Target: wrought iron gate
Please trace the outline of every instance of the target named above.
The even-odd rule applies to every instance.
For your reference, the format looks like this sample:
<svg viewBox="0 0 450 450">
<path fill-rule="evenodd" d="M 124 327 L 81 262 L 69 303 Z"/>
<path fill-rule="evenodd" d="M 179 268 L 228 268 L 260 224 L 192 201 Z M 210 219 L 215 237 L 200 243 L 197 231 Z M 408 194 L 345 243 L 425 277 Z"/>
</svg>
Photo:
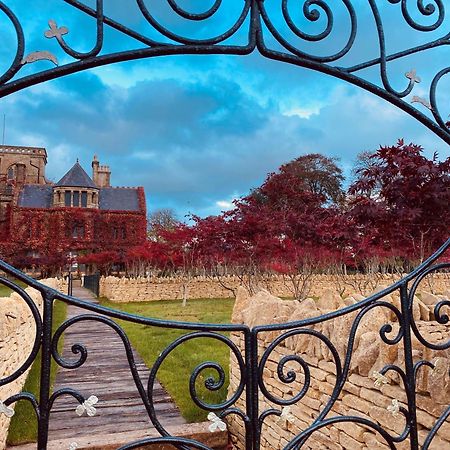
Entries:
<svg viewBox="0 0 450 450">
<path fill-rule="evenodd" d="M 85 275 L 83 278 L 83 286 L 93 292 L 96 297 L 99 297 L 100 291 L 100 275 L 98 274 L 95 274 L 91 275 Z"/>
<path fill-rule="evenodd" d="M 55 291 L 22 274 L 4 262 L 0 262 L 0 269 L 40 291 L 44 300 L 43 317 L 25 290 L 3 277 L 0 282 L 18 293 L 31 311 L 36 327 L 34 346 L 27 360 L 12 374 L 0 380 L 0 387 L 9 384 L 25 372 L 42 348 L 41 388 L 39 401 L 31 394 L 21 393 L 2 400 L 5 408 L 17 401 L 29 401 L 35 410 L 39 426 L 38 450 L 47 449 L 49 414 L 55 399 L 65 395 L 73 396 L 81 405 L 85 400 L 82 395 L 69 387 L 50 394 L 50 366 L 52 358 L 60 366 L 71 369 L 79 367 L 86 361 L 87 350 L 81 343 L 74 348 L 80 358 L 74 364 L 64 360 L 57 350 L 58 340 L 69 327 L 82 321 L 98 321 L 116 331 L 123 341 L 132 374 L 150 420 L 162 437 L 128 444 L 123 449 L 137 448 L 147 443 L 173 443 L 179 448 L 208 449 L 201 443 L 170 436 L 158 420 L 152 398 L 152 389 L 158 369 L 169 353 L 187 340 L 205 337 L 219 340 L 228 346 L 237 359 L 242 375 L 237 391 L 227 400 L 219 405 L 205 405 L 197 398 L 194 386 L 199 375 L 206 367 L 217 371 L 218 379 L 207 379 L 205 387 L 214 391 L 224 384 L 224 369 L 213 362 L 205 362 L 195 369 L 191 377 L 191 395 L 194 402 L 207 410 L 219 412 L 220 417 L 235 414 L 245 423 L 247 450 L 259 450 L 262 424 L 269 415 L 282 415 L 279 408 L 259 411 L 259 398 L 266 397 L 280 407 L 298 402 L 306 393 L 309 387 L 308 363 L 297 355 L 286 356 L 278 363 L 278 378 L 283 383 L 290 384 L 296 379 L 295 372 L 285 372 L 287 362 L 296 361 L 304 371 L 305 379 L 304 388 L 290 400 L 276 399 L 268 393 L 262 376 L 265 364 L 272 350 L 290 336 L 309 335 L 322 341 L 334 357 L 336 377 L 336 384 L 329 401 L 313 423 L 294 438 L 285 448 L 294 449 L 301 447 L 315 431 L 339 422 L 352 422 L 362 424 L 378 433 L 390 448 L 409 439 L 411 449 L 419 449 L 416 410 L 416 382 L 419 370 L 435 367 L 431 361 L 413 359 L 412 338 L 416 339 L 426 347 L 438 351 L 450 349 L 450 341 L 439 345 L 429 342 L 420 334 L 412 313 L 416 289 L 423 279 L 435 271 L 450 268 L 449 264 L 434 264 L 450 245 L 449 241 L 410 275 L 388 288 L 356 304 L 319 317 L 285 324 L 261 326 L 251 329 L 243 325 L 221 325 L 181 323 L 134 316 L 82 301 Z M 103 0 L 96 0 L 94 9 L 76 0 L 62 0 L 93 19 L 96 26 L 96 39 L 90 52 L 78 52 L 66 42 L 67 28 L 50 20 L 45 38 L 56 39 L 64 55 L 73 60 L 66 64 L 45 70 L 24 74 L 23 68 L 39 60 L 58 65 L 58 58 L 50 52 L 26 48 L 26 35 L 17 16 L 7 2 L 0 1 L 0 9 L 6 22 L 15 32 L 17 44 L 11 64 L 0 77 L 0 98 L 33 85 L 91 68 L 119 62 L 166 55 L 199 54 L 247 55 L 255 51 L 266 58 L 318 71 L 348 82 L 381 97 L 409 114 L 450 145 L 450 129 L 437 99 L 438 88 L 442 79 L 450 73 L 450 66 L 440 69 L 430 82 L 427 98 L 416 96 L 409 100 L 419 79 L 414 70 L 406 72 L 405 89 L 399 91 L 393 88 L 388 71 L 389 64 L 410 55 L 450 45 L 450 33 L 444 31 L 446 12 L 443 0 L 417 1 L 412 13 L 413 3 L 402 0 L 385 0 L 392 8 L 399 7 L 405 25 L 413 31 L 424 34 L 443 31 L 439 38 L 435 34 L 423 44 L 407 46 L 394 54 L 387 51 L 385 27 L 378 0 L 330 2 L 323 0 L 299 1 L 304 18 L 313 25 L 324 17 L 325 29 L 315 34 L 303 31 L 293 20 L 287 0 L 275 6 L 268 0 L 240 0 L 233 3 L 237 18 L 230 27 L 204 39 L 187 37 L 173 32 L 157 20 L 145 0 L 135 0 L 142 15 L 160 39 L 150 38 L 104 15 Z M 392 327 L 387 324 L 379 330 L 380 337 L 386 345 L 402 345 L 404 350 L 404 366 L 387 365 L 380 374 L 395 371 L 402 379 L 407 399 L 407 408 L 400 408 L 406 423 L 403 433 L 393 436 L 372 420 L 351 416 L 328 417 L 347 380 L 356 332 L 364 316 L 375 308 L 387 309 L 396 316 L 400 328 L 395 336 L 391 337 Z M 173 342 L 159 357 L 152 368 L 146 389 L 137 374 L 129 342 L 124 332 L 114 319 L 121 319 L 139 324 L 185 330 L 188 334 Z M 274 7 L 283 19 L 288 32 L 301 42 L 315 43 L 329 38 L 336 24 L 333 9 L 338 2 L 344 12 L 349 37 L 342 47 L 332 54 L 316 54 L 305 50 L 284 35 L 270 9 Z M 366 6 L 375 24 L 379 53 L 377 58 L 346 65 L 343 58 L 354 48 L 358 31 L 358 12 Z M 346 354 L 341 358 L 330 338 L 312 328 L 316 324 L 325 322 L 356 312 L 356 317 L 350 327 Z M 214 17 L 222 5 L 222 0 L 215 0 L 210 8 L 201 13 L 191 13 L 180 6 L 176 0 L 166 0 L 173 13 L 184 20 L 202 23 Z M 107 26 L 136 42 L 137 48 L 104 54 L 104 30 Z M 63 302 L 81 307 L 86 313 L 69 319 L 52 335 L 53 302 Z M 422 447 L 427 450 L 442 425 L 450 415 L 450 405 L 434 425 Z M 258 354 L 258 340 L 262 333 L 271 331 L 281 333 L 262 354 Z M 434 309 L 435 320 L 442 325 L 450 321 L 444 310 L 450 306 L 450 300 L 442 300 Z M 244 336 L 245 348 L 243 352 L 222 332 L 235 332 Z M 399 308 L 385 301 L 385 297 L 397 290 L 402 301 Z M 375 67 L 379 72 L 379 83 L 366 79 L 364 69 Z M 234 406 L 240 395 L 246 395 L 245 410 L 238 409 Z"/>
<path fill-rule="evenodd" d="M 396 445 L 409 439 L 411 449 L 419 449 L 416 409 L 416 384 L 419 371 L 435 368 L 432 361 L 414 359 L 411 339 L 416 338 L 426 348 L 443 351 L 450 348 L 450 340 L 442 344 L 430 343 L 420 332 L 414 319 L 413 312 L 416 289 L 425 277 L 437 271 L 450 268 L 450 263 L 433 264 L 450 246 L 450 239 L 436 253 L 410 274 L 390 287 L 356 304 L 321 316 L 299 321 L 276 325 L 258 326 L 251 329 L 244 325 L 220 325 L 174 322 L 136 316 L 89 303 L 60 293 L 41 284 L 2 262 L 0 268 L 10 275 L 38 290 L 44 299 L 43 314 L 42 318 L 34 302 L 23 289 L 5 278 L 0 278 L 0 283 L 9 287 L 19 294 L 30 310 L 36 324 L 36 333 L 33 349 L 25 363 L 12 374 L 0 381 L 0 386 L 10 383 L 23 374 L 36 358 L 38 351 L 42 349 L 41 385 L 39 402 L 30 393 L 21 393 L 1 400 L 6 407 L 20 400 L 31 402 L 36 413 L 39 433 L 38 450 L 46 450 L 48 436 L 49 416 L 54 401 L 62 396 L 72 396 L 82 405 L 86 399 L 70 386 L 50 393 L 50 366 L 52 358 L 61 367 L 72 369 L 78 368 L 86 361 L 88 349 L 81 342 L 72 347 L 79 358 L 76 362 L 66 361 L 57 351 L 58 342 L 65 331 L 74 324 L 86 321 L 96 321 L 112 328 L 122 339 L 136 387 L 149 416 L 149 420 L 161 434 L 161 438 L 143 440 L 124 446 L 121 450 L 137 448 L 152 443 L 174 443 L 180 448 L 208 449 L 204 444 L 190 440 L 171 436 L 159 421 L 152 396 L 158 370 L 164 361 L 173 350 L 188 340 L 206 338 L 218 340 L 227 345 L 237 361 L 240 371 L 240 382 L 238 388 L 227 400 L 220 404 L 205 404 L 196 393 L 195 384 L 202 371 L 208 368 L 216 371 L 218 379 L 210 378 L 205 379 L 205 387 L 210 390 L 218 390 L 225 382 L 224 369 L 214 361 L 206 361 L 194 369 L 189 384 L 192 401 L 205 410 L 217 412 L 220 418 L 235 414 L 243 421 L 246 432 L 246 449 L 260 449 L 261 430 L 265 419 L 272 415 L 280 416 L 283 410 L 275 408 L 259 411 L 259 400 L 264 397 L 281 407 L 298 403 L 307 393 L 310 386 L 310 373 L 308 363 L 298 354 L 287 355 L 279 361 L 277 370 L 280 383 L 292 384 L 298 376 L 292 370 L 286 371 L 286 365 L 291 361 L 298 363 L 304 374 L 305 380 L 301 391 L 289 399 L 274 397 L 266 388 L 263 376 L 266 363 L 271 353 L 289 337 L 307 335 L 322 341 L 334 357 L 336 383 L 329 400 L 313 423 L 299 434 L 286 446 L 285 450 L 300 448 L 314 432 L 336 423 L 350 422 L 363 425 L 377 432 L 391 449 L 395 449 Z M 356 334 L 364 316 L 375 308 L 385 309 L 394 313 L 399 326 L 398 331 L 393 333 L 392 325 L 386 323 L 379 331 L 380 338 L 387 345 L 402 345 L 404 352 L 404 367 L 391 364 L 379 371 L 382 376 L 391 371 L 397 373 L 402 380 L 407 400 L 407 407 L 399 410 L 405 419 L 405 428 L 400 435 L 392 435 L 375 421 L 355 416 L 328 416 L 347 382 Z M 130 344 L 126 334 L 114 319 L 120 319 L 139 324 L 185 330 L 186 334 L 176 340 L 162 352 L 152 367 L 146 389 L 138 374 Z M 357 312 L 349 329 L 347 349 L 344 356 L 340 355 L 331 339 L 321 332 L 314 329 L 314 325 Z M 53 304 L 60 301 L 82 308 L 86 313 L 68 319 L 52 334 Z M 422 449 L 427 450 L 441 426 L 450 415 L 449 405 L 430 431 Z M 435 320 L 441 324 L 449 323 L 449 317 L 443 311 L 450 306 L 450 300 L 442 300 L 434 308 Z M 262 333 L 275 331 L 279 334 L 261 355 L 258 350 L 258 340 Z M 233 332 L 244 336 L 245 348 L 243 353 L 231 339 L 222 333 Z M 384 298 L 396 291 L 400 294 L 401 304 L 399 309 Z M 235 408 L 235 402 L 245 394 L 245 409 Z"/>
</svg>

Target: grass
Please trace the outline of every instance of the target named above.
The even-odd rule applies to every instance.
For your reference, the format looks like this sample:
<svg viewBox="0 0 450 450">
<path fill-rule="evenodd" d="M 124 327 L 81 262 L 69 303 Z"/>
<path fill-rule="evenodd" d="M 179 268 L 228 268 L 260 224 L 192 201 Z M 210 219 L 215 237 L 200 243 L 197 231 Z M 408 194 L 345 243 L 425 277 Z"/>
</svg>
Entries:
<svg viewBox="0 0 450 450">
<path fill-rule="evenodd" d="M 214 339 L 198 338 L 183 343 L 170 354 L 160 368 L 157 375 L 158 380 L 165 388 L 174 400 L 187 422 L 198 422 L 206 419 L 207 412 L 195 405 L 190 396 L 189 389 L 189 379 L 196 366 L 207 361 L 213 361 L 221 365 L 224 370 L 226 377 L 224 386 L 219 390 L 214 392 L 206 389 L 204 384 L 206 379 L 212 375 L 217 381 L 218 375 L 214 370 L 208 369 L 203 371 L 196 384 L 198 396 L 201 400 L 209 404 L 222 402 L 226 397 L 229 380 L 229 366 L 230 350 L 226 345 Z M 212 299 L 188 300 L 187 306 L 183 308 L 180 300 L 173 300 L 136 303 L 113 303 L 103 298 L 102 304 L 111 308 L 148 317 L 180 321 L 216 323 L 230 323 L 234 299 Z M 180 330 L 146 326 L 118 320 L 119 324 L 124 328 L 132 344 L 146 363 L 148 367 L 152 367 L 157 357 L 170 344 L 187 332 Z"/>
<path fill-rule="evenodd" d="M 1 284 L 0 285 L 0 298 L 5 297 L 9 297 L 13 291 L 9 288 Z M 10 280 L 17 285 L 23 288 L 26 288 L 27 286 L 26 284 L 18 280 L 14 279 Z"/>
<path fill-rule="evenodd" d="M 15 411 L 15 415 L 13 416 L 9 430 L 7 442 L 11 445 L 17 445 L 37 441 L 37 423 L 34 411 L 30 403 L 26 401 L 21 401 L 16 404 Z M 32 366 L 28 375 L 23 391 L 32 393 L 39 400 L 41 358 L 40 350 Z M 66 318 L 67 305 L 57 300 L 54 304 L 54 310 L 53 333 Z M 56 376 L 57 367 L 56 363 L 52 360 L 51 371 L 51 385 L 52 387 Z M 61 338 L 58 347 L 60 351 L 62 350 L 63 338 Z"/>
</svg>

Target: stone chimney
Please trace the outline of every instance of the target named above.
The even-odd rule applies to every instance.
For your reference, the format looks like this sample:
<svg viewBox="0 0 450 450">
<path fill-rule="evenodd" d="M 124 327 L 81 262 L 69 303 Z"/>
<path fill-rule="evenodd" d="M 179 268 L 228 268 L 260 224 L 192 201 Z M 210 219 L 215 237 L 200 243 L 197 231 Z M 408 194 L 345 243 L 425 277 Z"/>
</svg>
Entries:
<svg viewBox="0 0 450 450">
<path fill-rule="evenodd" d="M 92 163 L 93 174 L 92 178 L 94 182 L 99 188 L 106 187 L 110 187 L 110 183 L 111 173 L 110 167 L 105 165 L 101 166 L 95 154 Z"/>
</svg>

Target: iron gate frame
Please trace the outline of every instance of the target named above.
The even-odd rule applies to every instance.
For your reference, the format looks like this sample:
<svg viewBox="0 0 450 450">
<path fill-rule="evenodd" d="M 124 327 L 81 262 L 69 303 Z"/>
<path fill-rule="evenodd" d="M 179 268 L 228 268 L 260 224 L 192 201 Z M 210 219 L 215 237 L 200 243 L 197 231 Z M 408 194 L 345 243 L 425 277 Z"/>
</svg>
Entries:
<svg viewBox="0 0 450 450">
<path fill-rule="evenodd" d="M 325 56 L 303 51 L 284 37 L 265 6 L 271 0 L 237 0 L 243 5 L 236 21 L 228 30 L 211 38 L 195 39 L 177 34 L 161 24 L 147 6 L 145 0 L 126 0 L 137 4 L 141 13 L 151 28 L 159 33 L 160 41 L 150 38 L 104 15 L 104 0 L 96 0 L 96 8 L 91 8 L 76 0 L 60 0 L 96 20 L 96 41 L 89 52 L 79 52 L 69 45 L 64 37 L 71 32 L 50 19 L 49 28 L 44 34 L 47 39 L 56 39 L 62 52 L 75 61 L 59 66 L 57 56 L 47 50 L 25 52 L 26 37 L 19 19 L 5 1 L 0 1 L 0 10 L 6 15 L 16 34 L 17 44 L 15 55 L 10 65 L 0 76 L 0 98 L 40 83 L 97 67 L 127 61 L 174 55 L 249 55 L 256 51 L 263 57 L 327 74 L 359 87 L 389 102 L 410 115 L 423 124 L 446 143 L 450 145 L 450 125 L 439 107 L 436 94 L 439 84 L 444 77 L 450 74 L 450 65 L 438 70 L 430 83 L 427 98 L 415 96 L 411 101 L 418 103 L 426 114 L 404 99 L 412 93 L 419 78 L 414 71 L 406 73 L 408 84 L 403 90 L 395 89 L 392 85 L 388 69 L 390 63 L 411 55 L 450 45 L 450 31 L 437 38 L 432 38 L 420 45 L 414 45 L 393 53 L 387 51 L 386 30 L 377 0 L 366 0 L 375 24 L 379 49 L 379 57 L 348 65 L 341 61 L 354 47 L 358 29 L 357 0 L 341 0 L 349 21 L 348 40 L 340 50 Z M 335 26 L 333 10 L 326 0 L 299 0 L 303 5 L 302 12 L 306 20 L 313 24 L 326 15 L 326 29 L 316 34 L 309 34 L 298 28 L 290 13 L 288 0 L 281 0 L 283 18 L 290 32 L 301 41 L 313 43 L 324 41 L 330 36 Z M 417 0 L 417 13 L 422 18 L 436 17 L 431 24 L 422 24 L 411 13 L 407 0 L 380 0 L 394 5 L 401 4 L 401 13 L 408 27 L 424 35 L 441 29 L 445 23 L 446 11 L 443 0 L 431 0 L 426 4 L 421 0 Z M 103 54 L 105 26 L 135 40 L 140 48 Z M 179 6 L 176 0 L 161 0 L 167 3 L 176 15 L 188 21 L 203 22 L 213 17 L 220 9 L 223 0 L 214 0 L 213 7 L 202 13 L 191 13 Z M 56 67 L 20 77 L 20 72 L 25 66 L 42 60 L 52 62 Z M 371 67 L 378 67 L 381 80 L 380 86 L 364 77 L 361 71 Z M 227 42 L 243 29 L 247 29 L 247 40 L 241 44 L 231 44 Z M 270 39 L 276 44 L 271 46 Z"/>
<path fill-rule="evenodd" d="M 152 400 L 152 390 L 159 367 L 170 353 L 185 341 L 204 337 L 219 340 L 228 346 L 237 359 L 241 374 L 240 384 L 235 392 L 221 404 L 207 405 L 196 395 L 195 385 L 203 369 L 214 369 L 218 378 L 206 378 L 205 388 L 217 391 L 225 382 L 224 369 L 215 362 L 207 361 L 196 367 L 190 378 L 190 394 L 194 403 L 206 410 L 218 412 L 221 419 L 233 413 L 243 420 L 246 431 L 246 450 L 259 450 L 263 421 L 271 415 L 279 416 L 283 413 L 276 407 L 260 412 L 258 401 L 261 395 L 280 407 L 297 403 L 308 392 L 310 379 L 308 364 L 301 356 L 294 354 L 282 358 L 278 363 L 277 372 L 279 380 L 287 385 L 297 379 L 296 373 L 285 368 L 288 362 L 296 362 L 304 372 L 305 381 L 302 390 L 290 399 L 275 398 L 265 387 L 263 376 L 264 365 L 273 350 L 286 339 L 295 335 L 306 334 L 322 341 L 333 355 L 336 368 L 336 384 L 328 402 L 313 423 L 294 438 L 284 449 L 291 450 L 301 447 L 315 431 L 338 422 L 351 422 L 364 425 L 379 433 L 391 450 L 409 438 L 411 450 L 419 449 L 416 409 L 416 381 L 419 370 L 434 369 L 434 363 L 426 360 L 413 361 L 412 338 L 417 338 L 422 345 L 433 350 L 450 349 L 450 340 L 442 345 L 429 342 L 420 334 L 412 313 L 415 292 L 423 279 L 434 272 L 450 269 L 450 263 L 435 263 L 450 247 L 449 238 L 442 247 L 415 270 L 388 288 L 353 305 L 317 317 L 289 323 L 261 326 L 201 324 L 153 319 L 132 315 L 80 300 L 45 286 L 4 262 L 0 261 L 1 270 L 39 291 L 44 299 L 42 319 L 36 306 L 24 289 L 1 276 L 0 283 L 12 289 L 22 298 L 30 310 L 36 325 L 34 345 L 28 359 L 13 373 L 0 380 L 0 387 L 10 383 L 26 372 L 42 348 L 39 403 L 32 394 L 23 392 L 2 400 L 5 407 L 19 401 L 30 401 L 38 421 L 38 450 L 47 449 L 50 410 L 56 399 L 65 395 L 71 396 L 81 404 L 86 400 L 80 393 L 69 387 L 50 393 L 50 369 L 51 361 L 66 369 L 77 369 L 87 360 L 88 350 L 81 342 L 71 347 L 78 360 L 68 362 L 58 353 L 57 344 L 64 332 L 73 324 L 84 321 L 98 321 L 115 330 L 122 339 L 132 375 L 150 421 L 161 434 L 160 438 L 148 439 L 122 446 L 122 450 L 134 449 L 149 443 L 171 443 L 181 449 L 195 448 L 208 449 L 205 445 L 192 440 L 170 436 L 159 421 Z M 0 77 L 0 98 L 34 85 L 88 69 L 118 62 L 168 55 L 197 54 L 248 55 L 256 51 L 267 58 L 317 71 L 348 82 L 380 97 L 404 111 L 426 126 L 446 143 L 450 145 L 450 130 L 438 105 L 436 92 L 441 79 L 450 73 L 450 67 L 445 67 L 436 73 L 431 83 L 427 99 L 417 97 L 416 101 L 429 110 L 427 115 L 405 101 L 418 81 L 415 71 L 407 72 L 408 86 L 402 91 L 395 90 L 391 84 L 387 69 L 389 62 L 414 54 L 450 44 L 450 32 L 419 46 L 412 46 L 396 53 L 387 54 L 384 24 L 376 0 L 367 0 L 376 26 L 380 57 L 347 67 L 337 64 L 353 47 L 357 33 L 358 15 L 353 0 L 341 0 L 350 22 L 348 42 L 337 53 L 326 56 L 312 55 L 291 44 L 276 27 L 266 7 L 270 0 L 242 0 L 242 10 L 233 26 L 223 33 L 208 39 L 193 39 L 176 34 L 159 23 L 149 10 L 144 0 L 136 0 L 138 7 L 150 26 L 162 36 L 160 42 L 149 38 L 103 15 L 103 0 L 96 0 L 96 9 L 90 8 L 76 0 L 63 1 L 96 20 L 97 38 L 92 50 L 84 53 L 74 50 L 63 37 L 70 31 L 51 20 L 45 37 L 57 40 L 61 50 L 75 61 L 60 66 L 21 77 L 21 68 L 36 61 L 49 60 L 57 64 L 57 57 L 47 51 L 25 53 L 25 33 L 18 18 L 5 2 L 0 1 L 0 8 L 14 28 L 17 39 L 17 48 L 11 65 Z M 388 309 L 398 318 L 399 330 L 393 338 L 388 336 L 393 330 L 389 323 L 379 329 L 380 339 L 387 345 L 403 344 L 405 359 L 404 368 L 391 364 L 379 371 L 383 375 L 392 370 L 399 375 L 403 383 L 407 399 L 407 408 L 399 408 L 405 419 L 405 428 L 399 436 L 390 434 L 374 421 L 354 416 L 327 417 L 346 383 L 357 329 L 364 315 L 376 307 Z M 144 325 L 185 330 L 188 334 L 177 339 L 162 352 L 151 369 L 146 389 L 138 374 L 127 335 L 113 319 L 120 319 Z M 303 0 L 302 13 L 308 22 L 316 22 L 324 15 L 327 21 L 325 30 L 316 34 L 307 34 L 296 25 L 289 12 L 288 0 L 282 0 L 281 11 L 288 28 L 300 41 L 319 42 L 329 37 L 334 27 L 334 16 L 331 6 L 324 0 Z M 445 11 L 443 0 L 417 1 L 417 11 L 422 18 L 437 17 L 432 24 L 424 25 L 414 18 L 406 0 L 387 0 L 392 6 L 401 4 L 401 12 L 406 24 L 413 30 L 424 33 L 439 30 L 444 23 Z M 328 337 L 310 327 L 357 311 L 350 330 L 345 358 L 341 357 Z M 133 39 L 145 47 L 111 54 L 102 54 L 105 25 Z M 53 305 L 56 300 L 79 307 L 88 313 L 68 319 L 52 335 Z M 201 22 L 212 18 L 222 6 L 222 0 L 216 0 L 208 10 L 202 13 L 191 13 L 179 6 L 176 0 L 166 0 L 173 12 L 185 20 Z M 450 415 L 449 405 L 434 425 L 421 448 L 427 450 L 439 429 Z M 258 336 L 267 331 L 281 333 L 261 355 L 258 351 Z M 367 67 L 379 66 L 381 82 L 379 86 L 356 74 Z M 450 319 L 442 310 L 450 306 L 450 299 L 439 301 L 434 310 L 435 321 L 446 325 Z M 241 333 L 244 337 L 245 347 L 243 352 L 223 332 Z M 226 43 L 246 26 L 248 41 L 240 45 Z M 400 296 L 400 309 L 382 299 L 397 290 Z M 245 411 L 233 406 L 245 391 Z M 267 45 L 267 36 L 276 42 L 276 49 Z"/>
<path fill-rule="evenodd" d="M 83 286 L 93 292 L 96 297 L 100 297 L 100 274 L 98 273 L 94 273 L 96 274 L 86 275 L 83 278 Z"/>
<path fill-rule="evenodd" d="M 273 350 L 286 339 L 296 335 L 305 334 L 321 340 L 332 353 L 336 369 L 336 384 L 328 402 L 311 425 L 298 435 L 286 446 L 284 450 L 293 450 L 301 447 L 315 431 L 335 423 L 350 422 L 363 425 L 379 433 L 391 449 L 396 449 L 395 444 L 403 442 L 409 437 L 411 449 L 419 449 L 416 409 L 416 380 L 421 367 L 435 368 L 434 364 L 427 360 L 413 361 L 412 338 L 417 338 L 427 349 L 444 350 L 450 348 L 450 340 L 443 344 L 430 343 L 421 335 L 412 313 L 416 291 L 423 278 L 435 272 L 450 268 L 450 263 L 435 263 L 450 247 L 450 238 L 438 251 L 411 273 L 391 286 L 355 304 L 320 316 L 293 322 L 252 327 L 237 324 L 223 325 L 160 320 L 133 315 L 84 301 L 61 293 L 40 283 L 4 262 L 0 262 L 0 270 L 40 292 L 43 299 L 43 314 L 41 318 L 38 308 L 24 289 L 6 278 L 0 276 L 0 282 L 20 295 L 30 309 L 36 325 L 35 341 L 29 357 L 14 373 L 0 380 L 0 386 L 10 383 L 26 372 L 42 348 L 39 403 L 33 394 L 24 392 L 14 395 L 3 401 L 5 407 L 22 400 L 32 403 L 38 422 L 38 450 L 46 450 L 48 439 L 49 415 L 55 400 L 64 395 L 71 396 L 81 404 L 86 400 L 80 393 L 69 387 L 60 389 L 50 394 L 50 367 L 52 359 L 62 368 L 75 369 L 83 365 L 88 355 L 88 349 L 81 343 L 72 345 L 72 352 L 80 358 L 75 361 L 67 361 L 58 352 L 58 341 L 70 326 L 83 321 L 97 321 L 112 328 L 122 339 L 131 373 L 151 423 L 162 437 L 145 439 L 120 447 L 120 450 L 128 450 L 151 444 L 171 443 L 183 450 L 191 448 L 211 450 L 204 445 L 192 440 L 171 436 L 159 421 L 152 400 L 153 388 L 159 367 L 173 350 L 186 341 L 199 338 L 209 338 L 218 340 L 227 345 L 236 358 L 241 372 L 240 384 L 234 393 L 221 404 L 206 404 L 197 396 L 195 386 L 201 372 L 206 369 L 214 369 L 219 379 L 208 377 L 203 385 L 209 390 L 219 390 L 225 383 L 225 370 L 216 362 L 206 361 L 195 368 L 189 380 L 190 397 L 196 405 L 207 411 L 219 412 L 220 419 L 234 413 L 243 420 L 246 432 L 246 450 L 259 450 L 263 423 L 269 415 L 281 416 L 282 410 L 271 408 L 259 413 L 259 399 L 261 394 L 275 404 L 281 406 L 291 405 L 300 401 L 307 393 L 310 383 L 309 365 L 301 356 L 294 354 L 283 357 L 278 363 L 277 370 L 279 380 L 286 384 L 293 383 L 298 377 L 292 370 L 285 372 L 287 362 L 294 361 L 303 369 L 305 379 L 302 390 L 290 399 L 278 398 L 268 392 L 264 384 L 263 375 L 266 362 Z M 392 331 L 392 325 L 386 324 L 378 331 L 382 340 L 387 345 L 403 344 L 405 359 L 405 369 L 391 363 L 379 371 L 383 375 L 390 371 L 397 373 L 402 380 L 407 400 L 407 408 L 400 407 L 400 412 L 405 416 L 405 427 L 403 432 L 397 436 L 390 434 L 374 421 L 356 416 L 340 416 L 326 417 L 336 402 L 345 385 L 349 372 L 353 347 L 358 327 L 365 314 L 377 307 L 386 308 L 395 314 L 400 328 L 394 338 L 387 337 Z M 113 319 L 117 319 L 148 326 L 179 329 L 189 332 L 173 342 L 159 355 L 151 369 L 146 390 L 137 370 L 130 342 L 125 332 Z M 330 339 L 324 333 L 308 328 L 354 312 L 358 312 L 350 330 L 345 358 L 341 357 Z M 82 314 L 66 320 L 52 335 L 53 305 L 57 300 L 96 314 Z M 430 431 L 421 450 L 427 450 L 441 426 L 450 415 L 449 404 Z M 258 351 L 258 335 L 270 331 L 282 332 L 261 355 Z M 450 307 L 450 300 L 445 299 L 436 304 L 434 310 L 435 320 L 441 324 L 448 324 L 450 319 L 442 310 Z M 242 353 L 232 339 L 221 333 L 243 333 L 245 348 Z M 401 302 L 400 309 L 382 299 L 398 290 Z M 245 391 L 245 411 L 233 406 Z"/>
</svg>

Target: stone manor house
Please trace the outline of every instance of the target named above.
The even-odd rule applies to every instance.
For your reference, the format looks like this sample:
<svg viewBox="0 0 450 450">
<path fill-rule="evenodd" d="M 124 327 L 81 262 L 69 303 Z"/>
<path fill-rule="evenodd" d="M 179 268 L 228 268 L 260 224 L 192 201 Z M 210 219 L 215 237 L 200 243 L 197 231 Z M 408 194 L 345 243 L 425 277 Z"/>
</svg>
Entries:
<svg viewBox="0 0 450 450">
<path fill-rule="evenodd" d="M 122 254 L 130 247 L 141 244 L 146 238 L 146 205 L 144 189 L 140 187 L 111 187 L 111 172 L 108 166 L 102 166 L 95 155 L 92 162 L 92 176 L 88 175 L 77 160 L 73 167 L 56 183 L 49 182 L 45 175 L 47 160 L 47 152 L 45 148 L 2 146 L 0 148 L 0 255 L 22 267 L 26 258 L 58 258 L 69 255 L 87 255 L 110 251 Z"/>
</svg>

